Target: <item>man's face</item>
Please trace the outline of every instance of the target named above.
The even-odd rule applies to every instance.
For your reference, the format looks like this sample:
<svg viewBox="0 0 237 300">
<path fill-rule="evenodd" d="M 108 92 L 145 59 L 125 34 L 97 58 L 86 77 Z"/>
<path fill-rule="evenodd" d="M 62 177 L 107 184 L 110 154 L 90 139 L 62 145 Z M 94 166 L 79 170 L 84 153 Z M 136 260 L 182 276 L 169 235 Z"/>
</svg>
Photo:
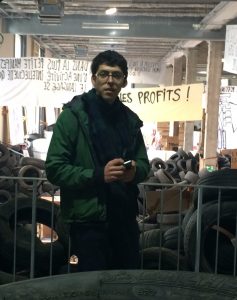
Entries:
<svg viewBox="0 0 237 300">
<path fill-rule="evenodd" d="M 119 66 L 114 66 L 112 67 L 105 64 L 101 64 L 98 69 L 96 74 L 92 76 L 91 80 L 93 85 L 96 90 L 97 94 L 101 96 L 106 102 L 111 103 L 115 100 L 119 93 L 121 89 L 122 88 L 126 86 L 127 82 L 122 71 Z"/>
</svg>

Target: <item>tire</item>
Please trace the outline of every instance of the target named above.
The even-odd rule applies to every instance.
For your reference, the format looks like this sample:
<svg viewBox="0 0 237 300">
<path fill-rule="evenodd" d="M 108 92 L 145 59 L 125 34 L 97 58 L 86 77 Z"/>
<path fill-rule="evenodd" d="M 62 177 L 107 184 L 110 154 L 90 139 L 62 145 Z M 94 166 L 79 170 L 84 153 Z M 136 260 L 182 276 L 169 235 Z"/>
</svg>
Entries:
<svg viewBox="0 0 237 300">
<path fill-rule="evenodd" d="M 18 166 L 14 167 L 11 171 L 12 171 L 12 176 L 17 177 L 18 177 L 19 173 L 19 172 L 21 168 L 20 166 Z"/>
<path fill-rule="evenodd" d="M 179 175 L 181 182 L 185 180 L 184 177 L 185 179 L 185 171 L 181 171 L 180 170 Z"/>
<path fill-rule="evenodd" d="M 146 185 L 145 183 L 144 187 L 145 191 L 155 191 L 158 187 L 159 189 L 159 185 L 158 185 L 160 182 L 158 178 L 159 177 L 154 176 L 150 177 L 144 182 L 149 184 Z M 153 184 L 154 182 L 154 186 Z"/>
<path fill-rule="evenodd" d="M 40 169 L 41 170 L 45 170 L 45 161 L 41 159 L 32 157 L 22 157 L 20 160 L 19 164 L 20 166 L 24 166 L 31 165 L 36 167 Z"/>
<path fill-rule="evenodd" d="M 13 281 L 17 281 L 26 280 L 28 278 L 23 276 L 18 275 L 14 276 L 16 277 L 14 278 L 13 274 L 2 271 L 0 271 L 0 285 L 15 282 Z"/>
<path fill-rule="evenodd" d="M 160 169 L 165 169 L 165 163 L 162 159 L 158 158 L 154 158 L 150 163 L 152 171 L 156 172 L 157 171 Z"/>
<path fill-rule="evenodd" d="M 177 164 L 177 167 L 179 171 L 183 171 L 186 172 L 187 170 L 186 164 L 186 160 L 182 159 L 178 160 L 176 164 Z"/>
<path fill-rule="evenodd" d="M 138 225 L 140 232 L 146 231 L 154 229 L 159 229 L 159 224 L 155 223 L 147 223 L 139 222 Z"/>
<path fill-rule="evenodd" d="M 188 153 L 187 155 L 187 151 L 186 153 L 183 149 L 178 149 L 177 153 L 180 155 L 182 159 L 188 160 L 189 158 Z"/>
<path fill-rule="evenodd" d="M 200 254 L 200 270 L 213 273 L 215 270 L 215 256 L 217 244 L 216 243 L 216 229 L 214 232 L 213 226 L 218 224 L 217 223 L 218 203 L 215 203 L 203 205 L 201 220 L 201 231 Z M 197 209 L 192 215 L 189 220 L 186 226 L 184 234 L 184 248 L 185 254 L 193 270 L 195 266 L 196 247 L 197 213 Z M 237 202 L 224 202 L 221 204 L 220 215 L 220 227 L 224 229 L 234 236 L 235 236 L 235 228 L 237 208 Z M 234 246 L 227 256 L 228 260 L 232 256 L 232 268 L 225 270 L 221 268 L 220 261 L 218 256 L 218 265 L 217 272 L 225 274 L 233 274 L 235 268 L 236 272 L 236 266 L 234 266 Z M 223 245 L 231 245 L 231 240 L 232 239 L 228 238 L 219 231 L 219 242 L 218 246 L 220 250 Z M 222 266 L 223 264 L 223 256 L 222 258 Z"/>
<path fill-rule="evenodd" d="M 181 253 L 183 253 L 183 233 L 182 229 L 178 226 L 176 226 L 165 231 L 163 237 L 163 247 L 173 250 L 177 250 Z"/>
<path fill-rule="evenodd" d="M 173 176 L 177 174 L 178 172 L 177 166 L 175 161 L 171 160 L 167 160 L 165 163 L 166 167 L 165 166 L 165 170 L 171 174 Z"/>
<path fill-rule="evenodd" d="M 164 232 L 159 229 L 154 229 L 146 231 L 145 232 L 140 234 L 139 245 L 140 243 L 140 249 L 143 249 L 153 247 L 161 247 L 163 244 L 163 234 Z"/>
<path fill-rule="evenodd" d="M 0 205 L 7 202 L 8 200 L 9 202 L 12 198 L 11 193 L 10 195 L 9 191 L 5 190 L 0 190 Z"/>
<path fill-rule="evenodd" d="M 176 226 L 179 222 L 180 218 L 180 214 L 178 213 L 170 212 L 172 213 L 157 213 L 156 220 L 158 224 L 165 225 L 170 225 L 174 226 L 174 225 Z"/>
<path fill-rule="evenodd" d="M 19 185 L 21 189 L 28 191 L 32 191 L 33 187 L 33 180 L 28 179 L 24 179 L 24 177 L 31 177 L 38 178 L 42 178 L 42 174 L 41 170 L 37 167 L 31 165 L 27 165 L 22 167 L 21 167 L 20 171 L 19 169 L 18 177 L 23 177 L 18 180 Z M 42 181 L 38 180 L 36 185 L 38 186 L 42 183 L 40 182 Z"/>
<path fill-rule="evenodd" d="M 197 161 L 199 164 L 200 158 L 200 154 L 197 152 L 194 156 L 194 157 Z"/>
<path fill-rule="evenodd" d="M 18 162 L 17 161 L 16 155 L 14 154 L 10 154 L 10 156 L 7 162 L 6 161 L 6 166 L 11 170 L 15 168 L 16 167 Z"/>
<path fill-rule="evenodd" d="M 173 213 L 169 213 L 171 214 L 165 213 L 157 213 L 157 223 L 160 229 L 165 232 L 166 231 L 177 226 L 178 226 L 179 220 L 179 214 L 175 212 Z"/>
<path fill-rule="evenodd" d="M 103 271 L 85 272 L 60 275 L 17 282 L 0 286 L 0 295 L 1 299 L 8 299 L 15 300 L 20 299 L 29 300 L 52 299 L 63 300 L 67 299 L 96 300 L 98 299 L 105 300 L 117 299 L 122 300 L 133 300 L 137 299 L 150 300 L 160 299 L 165 300 L 174 299 L 191 300 L 198 300 L 202 299 L 209 300 L 233 300 L 237 298 L 236 279 L 228 276 L 189 272 L 180 271 L 178 272 L 171 271 L 147 270 L 113 270 L 111 271 Z"/>
<path fill-rule="evenodd" d="M 8 160 L 10 156 L 10 153 L 7 147 L 0 143 L 0 168 L 6 165 Z"/>
<path fill-rule="evenodd" d="M 182 224 L 182 228 L 184 234 L 185 230 L 185 229 L 189 220 L 193 213 L 194 213 L 195 209 L 193 205 L 191 205 L 186 212 L 183 219 Z"/>
<path fill-rule="evenodd" d="M 45 181 L 43 181 L 42 184 L 42 192 L 45 193 L 49 193 L 52 197 L 55 193 L 59 188 L 59 187 L 52 184 L 47 180 Z"/>
<path fill-rule="evenodd" d="M 171 184 L 176 183 L 176 181 L 170 174 L 170 173 L 163 169 L 159 169 L 156 173 L 155 171 L 155 176 L 159 179 L 160 183 L 167 184 Z"/>
<path fill-rule="evenodd" d="M 237 178 L 237 169 L 231 169 L 227 168 L 221 170 L 210 172 L 206 176 L 199 179 L 196 184 L 198 187 L 198 185 L 202 186 L 207 186 L 234 187 L 236 186 Z M 205 203 L 210 201 L 215 200 L 218 198 L 218 189 L 216 188 L 212 188 L 204 187 L 203 190 L 202 200 L 204 204 Z M 236 201 L 237 197 L 237 189 L 228 189 L 222 188 L 221 191 L 221 197 L 222 201 Z M 197 186 L 194 190 L 193 199 L 195 208 L 196 206 L 197 208 L 198 194 L 198 188 Z"/>
<path fill-rule="evenodd" d="M 159 268 L 162 270 L 188 270 L 187 264 L 184 256 L 180 255 L 178 255 L 177 251 L 175 251 L 162 247 L 150 247 L 152 248 L 148 248 L 141 251 L 141 255 L 143 255 L 143 268 L 146 269 L 158 270 Z"/>
<path fill-rule="evenodd" d="M 199 179 L 199 175 L 196 173 L 192 171 L 187 171 L 187 172 L 184 177 L 185 180 L 190 184 L 196 184 Z"/>
<path fill-rule="evenodd" d="M 191 160 L 192 158 L 193 160 L 194 156 L 190 150 L 187 154 Z"/>
<path fill-rule="evenodd" d="M 21 230 L 22 225 L 28 224 L 32 223 L 32 198 L 22 198 L 17 200 L 17 221 L 16 228 L 17 226 L 16 245 L 16 264 L 17 270 L 25 269 L 30 267 L 31 245 L 31 232 L 29 231 Z M 15 200 L 12 200 L 5 203 L 0 206 L 0 254 L 1 260 L 5 262 L 4 271 L 11 271 L 12 269 L 14 250 L 14 241 L 15 205 Z M 42 243 L 40 239 L 35 235 L 35 271 L 42 275 L 47 275 L 49 271 L 50 259 L 51 243 Z M 58 211 L 58 206 L 46 200 L 37 199 L 36 208 L 36 223 L 43 224 L 55 230 L 55 222 L 51 224 L 51 214 L 53 208 L 53 219 L 55 221 Z M 52 245 L 53 256 L 52 265 L 54 272 L 62 265 L 65 264 L 65 255 L 64 248 L 58 240 L 55 240 Z"/>
<path fill-rule="evenodd" d="M 198 173 L 198 166 L 197 162 L 195 158 L 191 158 L 191 159 L 186 160 L 186 167 L 187 171 L 191 171 L 195 173 Z"/>
<path fill-rule="evenodd" d="M 10 177 L 8 178 L 0 178 L 0 189 L 5 189 L 9 190 L 14 184 L 13 180 L 11 179 L 12 173 L 10 169 L 6 166 L 5 166 L 1 168 L 0 169 L 0 176 Z"/>
<path fill-rule="evenodd" d="M 181 159 L 182 159 L 181 155 L 179 153 L 176 153 L 172 154 L 169 158 L 169 160 L 172 160 L 176 162 Z"/>
</svg>

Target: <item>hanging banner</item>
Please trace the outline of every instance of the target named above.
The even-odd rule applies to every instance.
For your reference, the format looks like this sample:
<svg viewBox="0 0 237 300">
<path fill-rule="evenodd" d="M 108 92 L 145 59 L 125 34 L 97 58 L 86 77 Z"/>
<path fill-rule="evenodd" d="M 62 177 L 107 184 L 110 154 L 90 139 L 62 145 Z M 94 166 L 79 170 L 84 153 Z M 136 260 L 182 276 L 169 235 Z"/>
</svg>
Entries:
<svg viewBox="0 0 237 300">
<path fill-rule="evenodd" d="M 189 85 L 174 86 L 154 88 L 145 88 L 123 89 L 119 95 L 122 102 L 139 115 L 140 118 L 144 121 L 155 122 L 178 121 L 187 121 L 202 120 L 202 96 L 204 89 L 204 84 L 191 84 Z"/>
<path fill-rule="evenodd" d="M 225 48 L 224 55 L 224 64 L 223 68 L 225 72 L 226 71 L 232 73 L 237 74 L 237 25 L 227 25 L 226 28 Z"/>
<path fill-rule="evenodd" d="M 218 134 L 218 149 L 237 149 L 237 86 L 228 86 L 221 88 L 219 108 Z"/>
<path fill-rule="evenodd" d="M 61 107 L 63 103 L 68 102 L 75 94 L 80 94 L 88 89 L 88 85 L 90 85 L 89 63 L 87 61 L 36 57 L 25 57 L 23 58 L 0 58 L 0 105 L 2 106 L 17 105 L 15 104 L 23 105 L 46 106 Z"/>
<path fill-rule="evenodd" d="M 128 78 L 127 78 L 129 83 L 142 84 L 149 84 L 149 86 L 157 86 L 157 82 L 159 82 L 160 71 L 160 67 L 158 62 L 154 59 L 144 59 L 140 58 L 138 59 L 129 59 L 128 62 Z"/>
<path fill-rule="evenodd" d="M 81 94 L 91 88 L 90 64 L 88 61 L 34 57 L 27 57 L 23 58 L 0 58 L 0 106 L 20 105 L 25 106 L 60 107 L 65 103 L 69 101 L 76 95 Z M 202 116 L 202 105 L 201 105 L 203 89 L 203 84 L 186 85 L 154 88 L 145 88 L 123 89 L 120 94 L 120 99 L 128 106 L 139 115 L 142 120 L 150 122 L 201 120 Z M 151 69 L 145 69 L 146 71 Z"/>
</svg>

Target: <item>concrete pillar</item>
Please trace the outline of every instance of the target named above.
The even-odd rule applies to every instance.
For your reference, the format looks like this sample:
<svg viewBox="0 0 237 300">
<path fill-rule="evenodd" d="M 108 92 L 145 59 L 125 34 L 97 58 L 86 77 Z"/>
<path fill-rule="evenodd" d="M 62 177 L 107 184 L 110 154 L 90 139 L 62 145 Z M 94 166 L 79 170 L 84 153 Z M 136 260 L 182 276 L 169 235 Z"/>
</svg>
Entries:
<svg viewBox="0 0 237 300">
<path fill-rule="evenodd" d="M 182 84 L 183 76 L 183 56 L 176 58 L 174 58 L 173 67 L 172 81 L 172 85 L 180 85 Z"/>
<path fill-rule="evenodd" d="M 0 57 L 14 57 L 15 55 L 15 38 L 14 34 L 2 34 L 3 36 L 3 42 L 0 46 Z M 2 106 L 1 108 L 0 106 L 0 141 L 2 141 L 4 143 L 9 144 L 9 130 L 8 115 L 8 111 L 6 106 Z"/>
<path fill-rule="evenodd" d="M 166 66 L 163 76 L 164 76 L 163 79 L 163 84 L 166 86 L 170 86 L 172 85 L 172 81 L 173 67 L 171 66 Z"/>
<path fill-rule="evenodd" d="M 204 158 L 204 166 L 209 165 L 217 166 L 216 165 L 217 162 L 216 155 L 218 140 L 218 122 L 219 106 L 219 102 L 221 82 L 222 64 L 221 60 L 223 56 L 224 46 L 224 42 L 214 41 L 209 41 L 208 46 L 208 53 L 207 76 L 207 103 L 206 112 L 205 127 L 204 150 L 203 154 Z"/>
<path fill-rule="evenodd" d="M 175 58 L 174 57 L 173 68 L 172 81 L 172 85 L 180 85 L 182 84 L 183 76 L 183 56 Z M 172 136 L 178 136 L 179 134 L 179 122 L 173 121 L 171 123 L 170 121 L 169 135 Z"/>
<path fill-rule="evenodd" d="M 186 69 L 185 84 L 191 84 L 196 82 L 196 67 L 197 63 L 198 51 L 194 48 L 190 49 L 187 49 L 186 54 Z M 185 151 L 189 151 L 193 149 L 193 140 L 194 122 L 192 121 L 187 121 L 186 123 L 185 121 L 184 132 L 184 141 L 183 148 Z"/>
</svg>

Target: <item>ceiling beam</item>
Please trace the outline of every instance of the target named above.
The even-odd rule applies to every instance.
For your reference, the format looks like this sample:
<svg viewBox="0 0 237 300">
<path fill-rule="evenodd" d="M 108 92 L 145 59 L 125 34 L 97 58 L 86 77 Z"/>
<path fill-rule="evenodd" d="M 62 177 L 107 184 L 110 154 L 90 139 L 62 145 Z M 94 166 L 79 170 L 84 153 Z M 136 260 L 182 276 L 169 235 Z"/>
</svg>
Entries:
<svg viewBox="0 0 237 300">
<path fill-rule="evenodd" d="M 202 31 L 201 32 L 205 31 L 210 32 L 221 30 L 226 30 L 224 25 L 229 24 L 236 23 L 237 11 L 237 1 L 222 1 L 198 24 L 194 25 L 198 31 Z M 189 41 L 185 42 L 185 41 L 180 42 L 165 56 L 163 60 L 167 65 L 172 64 L 174 58 L 184 55 L 184 51 L 174 51 L 177 49 L 181 49 L 192 48 L 196 47 L 200 43 L 198 40 L 194 38 Z"/>
<path fill-rule="evenodd" d="M 60 24 L 55 25 L 41 24 L 37 16 L 35 16 L 27 19 L 25 18 L 4 19 L 3 33 L 7 33 L 31 35 L 48 35 L 46 36 L 54 35 L 63 36 L 61 35 L 70 36 L 75 35 L 83 37 L 83 36 L 96 37 L 122 37 L 153 38 L 182 39 L 213 40 L 219 40 L 223 41 L 225 38 L 225 28 L 214 31 L 196 29 L 194 25 L 200 23 L 200 18 L 177 18 L 173 20 L 169 18 L 143 17 L 119 17 L 113 18 L 105 16 L 64 16 Z M 83 29 L 81 24 L 85 22 L 104 23 L 129 24 L 129 30 L 89 29 Z"/>
<path fill-rule="evenodd" d="M 199 25 L 201 29 L 210 30 L 216 30 L 222 28 L 222 26 L 237 18 L 237 2 L 235 1 L 222 1 L 201 21 Z"/>
</svg>

